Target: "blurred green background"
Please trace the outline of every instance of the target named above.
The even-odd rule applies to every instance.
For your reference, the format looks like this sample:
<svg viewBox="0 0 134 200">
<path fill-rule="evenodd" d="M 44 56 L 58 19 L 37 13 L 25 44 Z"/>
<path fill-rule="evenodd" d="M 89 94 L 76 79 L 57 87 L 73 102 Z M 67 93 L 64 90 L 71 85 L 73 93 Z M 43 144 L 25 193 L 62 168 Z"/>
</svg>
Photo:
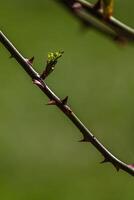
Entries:
<svg viewBox="0 0 134 200">
<path fill-rule="evenodd" d="M 22 68 L 18 65 L 14 59 L 9 59 L 9 52 L 0 44 L 0 103 L 1 107 L 0 112 L 0 199 L 5 200 L 45 200 L 84 200 L 92 199 L 97 200 L 126 200 L 134 198 L 134 178 L 121 170 L 118 174 L 111 164 L 100 165 L 99 163 L 103 158 L 91 144 L 82 144 L 77 141 L 82 138 L 81 134 L 67 118 L 56 107 L 48 107 L 45 105 L 48 100 L 31 82 L 29 78 Z M 53 89 L 58 96 L 62 98 L 68 95 L 70 105 L 78 116 L 102 142 L 114 154 L 127 163 L 134 163 L 134 53 L 134 49 L 133 45 L 128 45 L 124 47 L 118 46 L 103 36 L 91 30 L 83 31 L 81 24 L 64 9 L 54 1 L 46 0 L 22 0 L 0 0 L 0 21 L 1 29 L 16 46 L 25 57 L 35 56 L 34 66 L 39 73 L 43 70 L 48 52 L 58 50 L 64 50 L 65 54 L 60 60 L 55 71 L 47 80 L 48 85 Z M 116 0 L 115 16 L 129 25 L 133 26 L 134 11 L 133 13 L 134 1 L 130 0 L 128 1 Z"/>
</svg>

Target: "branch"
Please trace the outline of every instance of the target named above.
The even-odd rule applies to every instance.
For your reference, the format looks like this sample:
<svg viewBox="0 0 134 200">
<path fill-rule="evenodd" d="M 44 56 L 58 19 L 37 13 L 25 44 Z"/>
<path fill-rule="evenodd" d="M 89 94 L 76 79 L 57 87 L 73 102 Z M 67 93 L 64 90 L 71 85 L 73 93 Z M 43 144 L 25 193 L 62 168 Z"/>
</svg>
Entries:
<svg viewBox="0 0 134 200">
<path fill-rule="evenodd" d="M 57 2 L 61 4 L 65 7 L 77 18 L 87 27 L 89 28 L 93 27 L 94 28 L 98 31 L 102 33 L 116 41 L 124 42 L 127 41 L 134 42 L 134 29 L 131 28 L 126 25 L 115 18 L 111 16 L 110 18 L 105 19 L 103 14 L 101 10 L 95 8 L 95 5 L 92 4 L 84 0 L 56 0 Z"/>
<path fill-rule="evenodd" d="M 101 143 L 85 126 L 78 118 L 73 112 L 71 108 L 67 105 L 68 97 L 66 97 L 62 100 L 54 94 L 54 93 L 47 85 L 38 73 L 34 70 L 32 66 L 33 58 L 29 59 L 24 58 L 19 52 L 7 38 L 0 30 L 0 41 L 10 53 L 12 57 L 14 57 L 16 60 L 31 78 L 33 82 L 37 87 L 41 89 L 41 90 L 50 100 L 48 104 L 49 105 L 55 105 L 66 115 L 81 132 L 84 138 L 80 141 L 83 142 L 89 142 L 103 155 L 104 159 L 105 160 L 100 163 L 110 162 L 117 170 L 121 169 L 132 175 L 134 175 L 134 167 L 132 163 L 132 165 L 128 165 L 118 159 L 104 147 Z M 53 59 L 47 61 L 47 65 L 45 75 L 47 71 L 48 75 L 52 71 L 49 65 L 49 69 L 48 71 L 48 66 L 52 61 L 53 65 L 61 55 L 61 51 L 60 53 L 56 52 L 48 55 Z"/>
</svg>

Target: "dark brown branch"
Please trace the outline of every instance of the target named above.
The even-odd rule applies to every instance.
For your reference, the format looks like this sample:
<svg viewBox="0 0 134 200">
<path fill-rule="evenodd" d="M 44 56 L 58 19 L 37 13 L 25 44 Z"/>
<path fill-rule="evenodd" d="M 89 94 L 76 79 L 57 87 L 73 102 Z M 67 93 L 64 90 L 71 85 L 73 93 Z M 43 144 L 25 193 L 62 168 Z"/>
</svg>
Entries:
<svg viewBox="0 0 134 200">
<path fill-rule="evenodd" d="M 78 118 L 67 104 L 68 97 L 67 97 L 62 100 L 54 94 L 54 93 L 46 84 L 37 72 L 33 69 L 32 64 L 32 62 L 29 62 L 29 60 L 23 57 L 19 52 L 13 45 L 0 30 L 0 41 L 10 53 L 17 61 L 21 66 L 27 73 L 31 78 L 34 84 L 36 84 L 41 90 L 44 93 L 44 95 L 45 93 L 52 103 L 49 103 L 49 105 L 55 105 L 66 115 L 81 132 L 83 136 L 83 138 L 82 142 L 89 142 L 103 155 L 104 159 L 103 163 L 105 162 L 109 162 L 113 164 L 114 168 L 115 166 L 117 170 L 121 169 L 127 172 L 132 175 L 134 175 L 134 169 L 133 165 L 128 165 L 118 159 L 108 151 L 94 135 L 90 132 Z"/>
<path fill-rule="evenodd" d="M 113 17 L 108 18 L 110 19 L 104 19 L 103 13 L 101 11 L 94 9 L 94 5 L 84 0 L 55 0 L 58 2 L 63 5 L 75 16 L 83 23 L 88 27 L 91 28 L 91 26 L 95 28 L 98 31 L 115 40 L 124 41 L 134 41 L 134 29 L 131 28 L 121 22 L 115 18 Z"/>
</svg>

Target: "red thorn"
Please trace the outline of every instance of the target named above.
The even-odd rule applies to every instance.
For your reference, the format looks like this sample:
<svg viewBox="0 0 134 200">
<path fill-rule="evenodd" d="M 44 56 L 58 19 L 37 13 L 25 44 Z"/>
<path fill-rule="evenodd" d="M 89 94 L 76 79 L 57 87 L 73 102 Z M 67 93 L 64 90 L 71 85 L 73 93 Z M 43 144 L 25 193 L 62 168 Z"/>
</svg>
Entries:
<svg viewBox="0 0 134 200">
<path fill-rule="evenodd" d="M 41 82 L 35 79 L 34 78 L 33 83 L 39 86 L 42 86 Z"/>
<path fill-rule="evenodd" d="M 51 100 L 45 105 L 56 105 L 56 101 L 55 100 Z"/>
<path fill-rule="evenodd" d="M 62 104 L 65 105 L 66 105 L 68 100 L 68 96 L 67 96 L 62 100 Z"/>
<path fill-rule="evenodd" d="M 32 57 L 26 61 L 28 62 L 28 63 L 32 65 L 34 60 L 34 56 Z"/>
</svg>

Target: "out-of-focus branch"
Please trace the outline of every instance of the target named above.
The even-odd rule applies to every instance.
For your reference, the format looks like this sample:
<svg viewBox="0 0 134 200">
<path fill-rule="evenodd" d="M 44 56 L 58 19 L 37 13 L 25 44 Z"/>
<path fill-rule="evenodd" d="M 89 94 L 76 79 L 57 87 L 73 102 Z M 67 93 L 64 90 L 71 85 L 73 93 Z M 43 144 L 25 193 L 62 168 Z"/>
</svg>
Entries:
<svg viewBox="0 0 134 200">
<path fill-rule="evenodd" d="M 49 105 L 54 105 L 58 107 L 73 123 L 81 132 L 84 138 L 80 141 L 83 142 L 89 142 L 103 155 L 104 159 L 105 160 L 101 162 L 103 163 L 108 162 L 113 164 L 113 165 L 117 170 L 121 169 L 134 176 L 134 166 L 132 165 L 128 165 L 118 159 L 107 150 L 101 143 L 85 126 L 78 118 L 73 112 L 71 108 L 69 107 L 67 103 L 68 101 L 68 97 L 65 97 L 63 100 L 56 96 L 56 95 L 47 85 L 44 81 L 43 79 L 44 79 L 53 71 L 58 58 L 61 57 L 61 56 L 63 52 L 59 52 L 53 53 L 48 54 L 48 57 L 46 69 L 43 71 L 42 75 L 40 75 L 34 70 L 32 64 L 34 56 L 30 59 L 27 59 L 23 57 L 20 53 L 7 38 L 0 30 L 0 41 L 10 53 L 12 57 L 16 59 L 16 60 L 31 78 L 34 84 L 38 86 L 41 90 L 50 100 L 48 104 Z"/>
<path fill-rule="evenodd" d="M 77 18 L 88 27 L 90 28 L 92 27 L 96 29 L 98 31 L 115 40 L 115 41 L 119 41 L 124 42 L 129 41 L 133 42 L 134 40 L 134 29 L 129 27 L 112 16 L 109 18 L 105 19 L 101 10 L 97 10 L 94 5 L 84 0 L 56 0 L 57 2 L 61 4 L 65 7 Z"/>
</svg>

